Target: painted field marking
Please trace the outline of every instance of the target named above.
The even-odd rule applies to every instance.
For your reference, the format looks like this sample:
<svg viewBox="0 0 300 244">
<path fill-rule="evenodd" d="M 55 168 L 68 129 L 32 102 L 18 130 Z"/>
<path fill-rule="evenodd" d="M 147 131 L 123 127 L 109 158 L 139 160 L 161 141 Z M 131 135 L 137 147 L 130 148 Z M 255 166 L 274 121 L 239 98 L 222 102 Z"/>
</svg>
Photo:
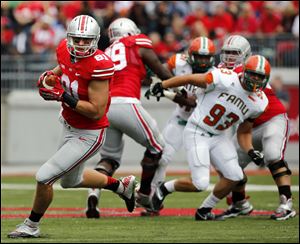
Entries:
<svg viewBox="0 0 300 244">
<path fill-rule="evenodd" d="M 84 211 L 85 211 L 85 208 L 49 208 L 44 216 L 46 218 L 86 218 Z M 101 208 L 101 217 L 140 217 L 141 211 L 144 209 L 140 208 L 135 208 L 134 212 L 130 213 L 124 208 Z M 1 219 L 25 218 L 28 217 L 28 213 L 24 214 L 23 212 L 25 211 L 27 212 L 31 210 L 31 208 L 27 208 L 21 207 L 20 208 L 14 207 L 13 208 L 7 207 L 1 207 Z M 160 216 L 194 216 L 196 208 L 167 208 L 160 211 Z M 271 215 L 273 211 L 263 210 L 254 210 L 249 216 L 266 216 Z M 216 214 L 221 214 L 225 209 L 215 209 L 212 211 Z M 56 213 L 50 213 L 54 211 Z"/>
<path fill-rule="evenodd" d="M 36 185 L 34 184 L 22 184 L 6 183 L 2 183 L 1 186 L 1 190 L 34 190 L 36 189 Z M 276 185 L 263 185 L 249 184 L 247 185 L 246 186 L 246 191 L 278 191 L 278 189 Z M 82 190 L 88 190 L 85 188 L 78 188 L 66 189 L 62 188 L 59 184 L 54 184 L 53 187 L 54 190 L 69 190 L 73 191 Z M 296 185 L 290 187 L 293 192 L 298 192 L 299 190 L 299 186 L 294 186 Z M 210 184 L 207 190 L 210 191 L 213 189 L 214 185 L 215 184 Z"/>
</svg>

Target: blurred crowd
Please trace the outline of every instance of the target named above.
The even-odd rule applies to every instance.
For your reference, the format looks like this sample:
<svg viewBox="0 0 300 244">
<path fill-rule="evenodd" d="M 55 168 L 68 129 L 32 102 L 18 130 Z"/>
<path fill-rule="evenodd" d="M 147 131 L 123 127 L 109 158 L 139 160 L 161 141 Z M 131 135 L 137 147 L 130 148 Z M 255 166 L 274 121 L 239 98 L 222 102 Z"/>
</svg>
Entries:
<svg viewBox="0 0 300 244">
<path fill-rule="evenodd" d="M 53 53 L 60 40 L 66 37 L 66 27 L 70 20 L 77 15 L 87 14 L 97 19 L 101 29 L 101 36 L 98 48 L 104 50 L 109 44 L 106 31 L 110 23 L 118 17 L 127 17 L 133 20 L 141 30 L 151 38 L 153 42 L 154 49 L 163 62 L 174 52 L 184 51 L 192 39 L 199 36 L 206 36 L 214 40 L 218 49 L 222 44 L 224 38 L 229 34 L 235 33 L 243 35 L 247 38 L 253 36 L 268 36 L 279 35 L 288 33 L 299 38 L 299 1 L 169 1 L 1 1 L 1 54 L 44 54 Z"/>
</svg>

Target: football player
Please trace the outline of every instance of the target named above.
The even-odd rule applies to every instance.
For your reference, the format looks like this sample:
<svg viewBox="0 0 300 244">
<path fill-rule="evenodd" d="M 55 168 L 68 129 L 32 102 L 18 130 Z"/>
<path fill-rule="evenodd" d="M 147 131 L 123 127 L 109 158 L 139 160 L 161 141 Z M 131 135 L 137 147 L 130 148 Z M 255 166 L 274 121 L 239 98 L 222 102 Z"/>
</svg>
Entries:
<svg viewBox="0 0 300 244">
<path fill-rule="evenodd" d="M 242 149 L 257 160 L 261 157 L 261 153 L 252 146 L 251 130 L 253 125 L 253 120 L 256 118 L 267 108 L 268 100 L 262 90 L 268 83 L 271 68 L 269 63 L 263 56 L 255 55 L 248 58 L 245 65 L 242 77 L 239 78 L 236 73 L 228 69 L 216 69 L 204 74 L 194 74 L 178 76 L 150 86 L 151 94 L 158 97 L 162 96 L 164 89 L 190 84 L 203 88 L 204 92 L 199 93 L 196 107 L 189 119 L 184 131 L 184 143 L 191 174 L 191 178 L 185 178 L 169 181 L 160 185 L 156 190 L 152 200 L 154 210 L 158 211 L 163 201 L 167 195 L 175 191 L 194 192 L 206 190 L 209 184 L 210 172 L 210 162 L 221 175 L 213 190 L 197 210 L 195 214 L 195 220 L 216 220 L 225 219 L 221 216 L 217 218 L 211 211 L 214 206 L 232 190 L 234 186 L 240 182 L 244 177 L 242 169 L 239 165 L 237 153 L 233 142 L 226 132 L 232 125 L 238 125 L 237 135 L 238 141 Z"/>
<path fill-rule="evenodd" d="M 259 117 L 254 120 L 252 132 L 253 142 L 254 147 L 263 152 L 264 156 L 264 160 L 254 160 L 241 149 L 236 140 L 235 143 L 238 151 L 239 163 L 243 169 L 252 161 L 258 165 L 265 164 L 269 169 L 278 188 L 280 205 L 271 216 L 271 219 L 278 220 L 285 220 L 295 216 L 296 214 L 292 207 L 291 178 L 291 172 L 286 161 L 284 159 L 285 151 L 289 136 L 289 125 L 285 107 L 276 96 L 268 83 L 264 91 L 269 101 L 268 109 Z M 238 35 L 234 35 L 228 37 L 225 41 L 221 51 L 221 63 L 219 66 L 231 69 L 240 74 L 241 72 L 241 64 L 250 54 L 251 50 L 249 42 L 243 37 Z M 246 198 L 245 189 L 247 178 L 245 177 L 243 181 L 238 184 L 232 192 L 231 204 L 227 210 L 223 214 L 224 217 L 235 217 L 239 215 L 246 215 L 251 213 L 253 207 Z"/>
<path fill-rule="evenodd" d="M 95 169 L 100 172 L 107 175 L 112 176 L 120 165 L 124 146 L 123 133 L 127 135 L 141 145 L 146 149 L 143 157 L 141 161 L 142 171 L 140 186 L 137 196 L 137 204 L 148 209 L 150 205 L 151 182 L 161 157 L 164 146 L 164 141 L 156 122 L 151 116 L 143 107 L 140 100 L 142 82 L 146 76 L 146 64 L 160 79 L 169 79 L 172 75 L 169 70 L 164 67 L 153 50 L 152 42 L 146 35 L 142 34 L 134 22 L 127 18 L 119 18 L 112 22 L 108 28 L 108 33 L 111 45 L 105 51 L 115 64 L 115 72 L 112 83 L 111 92 L 112 99 L 108 117 L 110 125 L 107 131 L 107 139 L 100 151 L 101 159 L 98 163 Z M 100 191 L 96 189 L 90 189 L 88 195 L 86 215 L 89 218 L 99 218 L 101 213 L 97 207 L 100 195 Z"/>
<path fill-rule="evenodd" d="M 38 82 L 39 94 L 47 101 L 59 101 L 62 106 L 60 121 L 63 127 L 62 137 L 57 151 L 47 162 L 42 165 L 36 174 L 37 187 L 32 210 L 28 218 L 12 232 L 7 235 L 11 238 L 30 237 L 40 237 L 39 223 L 44 214 L 51 203 L 53 196 L 53 184 L 60 178 L 62 188 L 90 187 L 107 189 L 117 193 L 120 197 L 124 199 L 129 212 L 134 211 L 135 201 L 135 176 L 128 176 L 118 180 L 93 169 L 84 169 L 84 162 L 98 152 L 105 139 L 106 128 L 109 124 L 106 114 L 110 103 L 109 88 L 111 79 L 114 73 L 114 64 L 106 54 L 96 48 L 100 37 L 100 28 L 95 19 L 87 15 L 80 15 L 72 19 L 67 29 L 67 38 L 61 41 L 56 51 L 58 66 L 53 69 L 42 74 Z M 46 88 L 42 84 L 51 77 L 56 76 L 55 86 Z"/>
<path fill-rule="evenodd" d="M 188 119 L 192 113 L 196 104 L 196 97 L 195 93 L 198 87 L 189 84 L 182 87 L 180 92 L 186 94 L 187 99 L 190 99 L 192 105 L 188 106 L 177 104 L 175 109 L 172 115 L 163 131 L 163 136 L 165 140 L 165 147 L 153 180 L 152 183 L 152 193 L 160 183 L 165 180 L 167 165 L 173 160 L 174 154 L 183 146 L 183 131 Z M 198 37 L 192 41 L 188 49 L 188 54 L 180 53 L 174 55 L 168 60 L 167 65 L 168 69 L 176 76 L 195 73 L 204 73 L 214 68 L 215 58 L 215 47 L 213 41 L 205 37 Z M 154 211 L 150 211 L 141 213 L 144 215 L 156 215 L 160 212 Z"/>
</svg>

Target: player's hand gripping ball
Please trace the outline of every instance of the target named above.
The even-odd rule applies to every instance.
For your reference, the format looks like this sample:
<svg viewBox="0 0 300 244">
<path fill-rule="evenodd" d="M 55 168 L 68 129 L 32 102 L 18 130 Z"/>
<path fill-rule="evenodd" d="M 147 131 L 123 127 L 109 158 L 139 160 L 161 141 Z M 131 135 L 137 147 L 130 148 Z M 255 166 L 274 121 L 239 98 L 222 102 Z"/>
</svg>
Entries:
<svg viewBox="0 0 300 244">
<path fill-rule="evenodd" d="M 37 86 L 40 88 L 46 88 L 50 90 L 52 90 L 59 81 L 59 77 L 56 75 L 51 71 L 45 71 L 40 77 L 38 81 Z"/>
</svg>

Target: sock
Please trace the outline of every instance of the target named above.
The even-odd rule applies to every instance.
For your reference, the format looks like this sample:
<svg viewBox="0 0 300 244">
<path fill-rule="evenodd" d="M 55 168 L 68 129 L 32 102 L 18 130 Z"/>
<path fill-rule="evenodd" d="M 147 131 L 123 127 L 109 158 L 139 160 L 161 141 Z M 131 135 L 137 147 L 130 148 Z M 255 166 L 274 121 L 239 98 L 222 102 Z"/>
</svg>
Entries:
<svg viewBox="0 0 300 244">
<path fill-rule="evenodd" d="M 88 196 L 92 195 L 97 197 L 98 200 L 100 196 L 100 189 L 96 188 L 91 188 L 89 189 L 88 190 Z"/>
<path fill-rule="evenodd" d="M 36 223 L 40 221 L 40 220 L 44 214 L 40 214 L 36 213 L 32 210 L 28 219 L 31 221 Z"/>
<path fill-rule="evenodd" d="M 243 192 L 232 192 L 232 199 L 233 203 L 237 203 L 236 202 L 244 200 L 246 196 L 245 195 L 245 191 L 241 191 Z"/>
<path fill-rule="evenodd" d="M 201 203 L 200 209 L 203 208 L 209 208 L 211 209 L 215 207 L 215 205 L 222 199 L 220 199 L 213 195 L 215 194 L 211 193 L 210 193 L 208 197 L 206 198 L 202 204 Z"/>
<path fill-rule="evenodd" d="M 165 183 L 164 184 L 165 189 L 167 190 L 167 194 L 174 192 L 175 192 L 175 181 L 177 180 L 172 180 L 170 181 L 169 181 Z"/>
<path fill-rule="evenodd" d="M 123 184 L 120 184 L 120 182 L 120 181 L 116 179 L 109 176 L 107 176 L 108 180 L 107 185 L 103 188 L 106 189 L 113 191 L 114 192 L 121 193 L 124 191 L 120 192 L 117 190 L 119 190 L 119 186 L 121 185 L 122 189 L 124 190 Z"/>
<path fill-rule="evenodd" d="M 278 186 L 278 190 L 280 195 L 285 195 L 287 199 L 290 199 L 292 195 L 291 192 L 291 190 L 289 185 L 285 185 L 283 186 Z"/>
<path fill-rule="evenodd" d="M 151 183 L 154 177 L 156 168 L 146 167 L 144 166 L 142 170 L 141 180 L 140 187 L 139 191 L 144 194 L 147 195 L 149 195 L 151 192 Z"/>
</svg>

